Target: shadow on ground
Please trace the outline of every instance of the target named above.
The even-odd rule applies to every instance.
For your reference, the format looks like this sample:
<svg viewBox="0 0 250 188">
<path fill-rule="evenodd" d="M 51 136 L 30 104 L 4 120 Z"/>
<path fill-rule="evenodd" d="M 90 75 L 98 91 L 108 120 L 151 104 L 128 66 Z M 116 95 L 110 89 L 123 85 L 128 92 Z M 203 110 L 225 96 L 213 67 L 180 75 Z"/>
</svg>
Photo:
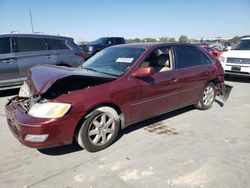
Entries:
<svg viewBox="0 0 250 188">
<path fill-rule="evenodd" d="M 196 109 L 192 106 L 190 106 L 171 112 L 152 118 L 130 126 L 124 129 L 120 130 L 119 134 L 116 140 L 117 141 L 123 137 L 123 135 L 128 134 L 133 131 L 143 128 L 147 131 L 149 132 L 153 132 L 157 134 L 177 135 L 178 134 L 175 129 L 171 128 L 169 128 L 165 125 L 160 122 L 162 121 L 177 116 L 181 114 Z M 43 154 L 53 156 L 64 155 L 75 152 L 78 152 L 82 150 L 75 142 L 73 144 L 69 145 L 51 148 L 45 149 L 38 149 L 39 152 Z"/>
<path fill-rule="evenodd" d="M 77 152 L 83 150 L 79 145 L 76 144 L 78 143 L 73 142 L 75 143 L 73 143 L 69 145 L 61 146 L 52 148 L 42 149 L 38 149 L 39 152 L 43 154 L 52 156 L 65 155 L 71 153 Z"/>
<path fill-rule="evenodd" d="M 250 83 L 250 77 L 243 77 L 231 75 L 226 75 L 225 77 L 225 81 L 235 82 L 244 83 Z"/>
<path fill-rule="evenodd" d="M 5 90 L 0 90 L 0 97 L 5 97 L 15 95 L 17 95 L 19 91 L 19 88 L 15 89 L 11 89 Z"/>
</svg>

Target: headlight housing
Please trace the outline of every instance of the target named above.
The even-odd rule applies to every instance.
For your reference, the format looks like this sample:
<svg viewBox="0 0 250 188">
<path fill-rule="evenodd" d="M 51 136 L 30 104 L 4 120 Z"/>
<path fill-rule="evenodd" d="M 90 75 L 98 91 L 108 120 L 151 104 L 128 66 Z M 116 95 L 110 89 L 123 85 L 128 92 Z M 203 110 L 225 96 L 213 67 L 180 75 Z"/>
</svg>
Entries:
<svg viewBox="0 0 250 188">
<path fill-rule="evenodd" d="M 28 113 L 31 116 L 39 118 L 59 118 L 63 116 L 68 112 L 71 107 L 71 105 L 67 103 L 50 102 L 46 102 L 44 103 L 35 103 L 30 109 Z"/>
<path fill-rule="evenodd" d="M 24 83 L 21 87 L 19 91 L 19 92 L 18 96 L 22 98 L 29 98 L 33 95 L 32 94 L 28 85 L 26 81 L 24 81 Z"/>
<path fill-rule="evenodd" d="M 221 63 L 224 63 L 226 58 L 221 56 L 219 56 L 218 59 Z"/>
</svg>

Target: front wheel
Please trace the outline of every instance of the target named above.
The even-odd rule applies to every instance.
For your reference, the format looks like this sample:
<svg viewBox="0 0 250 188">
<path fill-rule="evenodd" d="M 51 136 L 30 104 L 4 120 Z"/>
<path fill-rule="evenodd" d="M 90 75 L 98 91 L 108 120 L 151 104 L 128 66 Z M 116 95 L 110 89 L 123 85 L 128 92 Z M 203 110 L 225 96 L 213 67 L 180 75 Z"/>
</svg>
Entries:
<svg viewBox="0 0 250 188">
<path fill-rule="evenodd" d="M 199 100 L 197 104 L 195 104 L 195 107 L 201 110 L 206 110 L 212 107 L 212 105 L 215 99 L 216 93 L 215 89 L 215 85 L 214 84 L 210 82 L 210 84 L 209 82 L 205 88 L 204 87 L 202 98 Z"/>
<path fill-rule="evenodd" d="M 111 145 L 114 141 L 117 136 L 118 133 L 120 128 L 120 119 L 118 114 L 113 108 L 107 107 L 100 107 L 93 111 L 85 120 L 81 126 L 79 130 L 76 138 L 79 145 L 87 150 L 91 152 L 95 152 L 103 149 Z"/>
</svg>

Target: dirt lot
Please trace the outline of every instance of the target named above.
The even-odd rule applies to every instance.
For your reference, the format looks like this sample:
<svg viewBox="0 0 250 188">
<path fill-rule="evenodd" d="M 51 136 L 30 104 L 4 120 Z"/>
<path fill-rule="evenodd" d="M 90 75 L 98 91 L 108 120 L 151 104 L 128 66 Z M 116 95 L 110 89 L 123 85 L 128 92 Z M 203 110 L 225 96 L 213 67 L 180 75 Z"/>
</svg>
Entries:
<svg viewBox="0 0 250 188">
<path fill-rule="evenodd" d="M 245 188 L 250 187 L 250 85 L 250 79 L 236 78 L 230 78 L 226 82 L 234 87 L 228 101 L 223 108 L 221 102 L 216 102 L 211 110 L 201 111 L 188 107 L 133 125 L 122 131 L 118 140 L 110 147 L 100 152 L 92 153 L 80 149 L 74 145 L 42 150 L 31 149 L 21 145 L 8 130 L 4 113 L 4 105 L 9 97 L 15 94 L 17 90 L 4 91 L 0 93 L 0 148 L 1 152 L 0 159 L 0 187 L 6 188 L 39 187 L 62 187 L 66 188 L 105 187 L 150 187 L 181 187 L 238 188 Z"/>
</svg>

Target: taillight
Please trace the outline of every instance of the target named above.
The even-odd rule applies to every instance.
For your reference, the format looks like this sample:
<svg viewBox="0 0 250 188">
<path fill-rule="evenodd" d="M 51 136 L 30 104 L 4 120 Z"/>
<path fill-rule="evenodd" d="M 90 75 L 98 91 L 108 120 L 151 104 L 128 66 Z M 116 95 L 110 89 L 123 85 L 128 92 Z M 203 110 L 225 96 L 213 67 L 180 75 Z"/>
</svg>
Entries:
<svg viewBox="0 0 250 188">
<path fill-rule="evenodd" d="M 86 55 L 82 52 L 78 52 L 74 54 L 78 56 L 79 56 L 84 59 L 86 59 Z"/>
</svg>

